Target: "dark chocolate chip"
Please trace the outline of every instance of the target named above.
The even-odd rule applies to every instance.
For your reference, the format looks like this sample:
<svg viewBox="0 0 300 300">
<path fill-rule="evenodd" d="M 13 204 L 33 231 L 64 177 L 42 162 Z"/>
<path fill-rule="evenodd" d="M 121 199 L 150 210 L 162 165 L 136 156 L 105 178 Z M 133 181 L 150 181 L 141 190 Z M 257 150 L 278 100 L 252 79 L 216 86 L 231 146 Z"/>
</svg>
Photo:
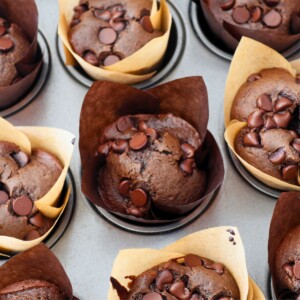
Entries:
<svg viewBox="0 0 300 300">
<path fill-rule="evenodd" d="M 285 161 L 286 157 L 286 153 L 284 149 L 285 148 L 280 148 L 278 149 L 274 152 L 271 154 L 270 153 L 269 160 L 274 164 L 281 164 Z"/>
<path fill-rule="evenodd" d="M 277 125 L 274 120 L 273 117 L 269 116 L 269 118 L 268 116 L 265 122 L 264 127 L 269 130 L 270 129 L 278 128 L 277 127 Z"/>
<path fill-rule="evenodd" d="M 150 10 L 145 8 L 143 8 L 140 13 L 140 18 L 142 18 L 144 16 L 150 16 Z"/>
<path fill-rule="evenodd" d="M 97 66 L 99 65 L 99 61 L 98 57 L 93 53 L 95 52 L 90 51 L 86 51 L 83 55 L 83 59 L 87 62 L 92 65 Z"/>
<path fill-rule="evenodd" d="M 137 133 L 133 135 L 129 143 L 129 145 L 131 149 L 136 151 L 141 150 L 146 146 L 148 141 L 147 137 L 145 133 Z"/>
<path fill-rule="evenodd" d="M 127 150 L 128 146 L 128 142 L 125 140 L 117 140 L 112 143 L 112 148 L 115 153 L 121 154 L 125 152 Z"/>
<path fill-rule="evenodd" d="M 143 213 L 139 208 L 134 207 L 130 207 L 126 209 L 126 213 L 130 215 L 132 215 L 136 217 L 143 217 L 144 214 Z"/>
<path fill-rule="evenodd" d="M 257 6 L 255 7 L 251 10 L 251 21 L 255 23 L 259 22 L 261 20 L 263 13 L 263 11 L 261 7 Z"/>
<path fill-rule="evenodd" d="M 264 0 L 265 4 L 272 7 L 278 5 L 280 1 L 281 0 Z"/>
<path fill-rule="evenodd" d="M 181 300 L 188 300 L 190 297 L 190 291 L 185 287 L 185 283 L 183 281 L 179 281 L 175 283 L 170 287 L 169 292 L 170 293 L 174 296 Z"/>
<path fill-rule="evenodd" d="M 147 196 L 146 192 L 142 189 L 136 189 L 132 191 L 131 190 L 130 195 L 131 201 L 138 207 L 142 207 L 146 205 L 147 201 Z"/>
<path fill-rule="evenodd" d="M 296 34 L 300 33 L 300 17 L 299 13 L 293 12 L 295 13 L 292 13 L 290 24 L 290 29 L 292 34 Z"/>
<path fill-rule="evenodd" d="M 227 10 L 231 9 L 234 5 L 235 4 L 235 0 L 219 0 L 220 6 L 222 9 L 223 10 Z"/>
<path fill-rule="evenodd" d="M 294 139 L 294 140 L 292 144 L 292 147 L 298 152 L 300 153 L 300 139 L 298 138 Z"/>
<path fill-rule="evenodd" d="M 134 127 L 134 123 L 132 119 L 131 118 L 127 116 L 122 116 L 124 117 L 119 118 L 117 122 L 117 130 L 120 132 L 124 132 Z"/>
<path fill-rule="evenodd" d="M 162 271 L 161 271 L 158 275 L 156 279 L 156 284 L 157 288 L 161 291 L 163 290 L 165 284 L 171 284 L 173 282 L 174 278 L 174 277 L 171 271 L 166 269 Z"/>
<path fill-rule="evenodd" d="M 151 128 L 147 128 L 145 132 L 147 136 L 151 137 L 153 141 L 154 140 L 157 138 L 157 133 L 155 129 Z"/>
<path fill-rule="evenodd" d="M 1 190 L 0 193 L 0 205 L 6 204 L 9 199 L 9 198 L 8 194 L 4 191 Z"/>
<path fill-rule="evenodd" d="M 205 267 L 208 269 L 210 269 L 216 271 L 217 274 L 222 275 L 223 275 L 224 271 L 224 266 L 220 263 L 213 263 L 212 265 L 208 266 Z"/>
<path fill-rule="evenodd" d="M 281 15 L 278 11 L 274 10 L 272 10 L 265 14 L 263 18 L 263 22 L 266 26 L 270 28 L 274 28 L 278 27 L 281 23 L 282 19 Z"/>
<path fill-rule="evenodd" d="M 260 110 L 258 110 L 249 115 L 248 120 L 247 118 L 247 123 L 249 128 L 258 128 L 263 127 L 264 123 L 263 116 L 265 112 L 266 111 Z"/>
<path fill-rule="evenodd" d="M 192 267 L 190 268 L 202 266 L 203 264 L 203 263 L 199 256 L 193 254 L 189 254 L 185 256 L 184 261 L 184 262 L 187 267 Z"/>
<path fill-rule="evenodd" d="M 151 20 L 149 16 L 143 16 L 140 21 L 140 23 L 143 28 L 146 32 L 150 33 L 154 32 L 154 28 L 153 28 Z"/>
<path fill-rule="evenodd" d="M 110 150 L 111 150 L 112 144 L 112 142 L 110 141 L 106 143 L 99 146 L 97 150 L 99 154 L 101 154 L 106 156 L 108 155 Z"/>
<path fill-rule="evenodd" d="M 251 75 L 247 78 L 247 82 L 249 83 L 253 82 L 262 78 L 260 74 L 258 73 L 256 73 Z"/>
<path fill-rule="evenodd" d="M 126 25 L 125 21 L 114 21 L 112 20 L 110 21 L 110 25 L 116 32 L 120 32 L 124 30 L 126 26 Z"/>
<path fill-rule="evenodd" d="M 284 97 L 282 97 L 278 99 L 275 104 L 275 110 L 276 112 L 284 110 L 292 106 L 293 106 L 293 101 L 291 99 Z"/>
<path fill-rule="evenodd" d="M 44 225 L 44 221 L 43 217 L 41 213 L 37 212 L 37 213 L 33 215 L 33 216 L 29 218 L 29 222 L 33 225 L 35 225 L 35 226 L 40 228 Z"/>
<path fill-rule="evenodd" d="M 183 143 L 181 146 L 182 151 L 184 152 L 184 156 L 187 158 L 193 158 L 194 156 L 194 154 L 195 150 L 193 146 L 188 143 Z"/>
<path fill-rule="evenodd" d="M 184 172 L 189 175 L 193 174 L 193 171 L 195 167 L 195 163 L 194 159 L 187 159 L 183 160 L 180 164 L 180 169 Z"/>
<path fill-rule="evenodd" d="M 117 38 L 117 34 L 115 30 L 111 28 L 104 28 L 100 30 L 99 34 L 99 38 L 100 42 L 106 45 L 110 45 L 114 43 L 115 42 Z"/>
<path fill-rule="evenodd" d="M 300 261 L 296 261 L 293 268 L 293 272 L 297 280 L 300 280 Z"/>
<path fill-rule="evenodd" d="M 292 116 L 290 112 L 286 111 L 285 112 L 274 114 L 273 118 L 276 123 L 278 127 L 283 128 L 287 128 L 291 120 Z"/>
<path fill-rule="evenodd" d="M 282 170 L 282 176 L 284 180 L 293 180 L 297 178 L 298 174 L 298 165 L 289 165 L 285 166 Z"/>
<path fill-rule="evenodd" d="M 0 26 L 0 37 L 4 35 L 6 33 L 6 29 L 5 26 Z"/>
<path fill-rule="evenodd" d="M 250 13 L 246 6 L 237 6 L 239 7 L 235 7 L 233 10 L 232 16 L 234 21 L 239 24 L 243 24 L 247 22 L 250 18 Z"/>
<path fill-rule="evenodd" d="M 284 264 L 282 267 L 285 273 L 291 278 L 292 278 L 294 274 L 293 271 L 293 266 L 291 264 L 287 263 L 288 264 Z"/>
<path fill-rule="evenodd" d="M 24 152 L 23 151 L 19 151 L 19 152 L 13 154 L 12 156 L 15 161 L 16 161 L 20 168 L 24 167 L 29 161 L 30 159 L 28 155 Z"/>
<path fill-rule="evenodd" d="M 107 22 L 111 19 L 112 15 L 110 11 L 107 10 L 97 9 L 94 12 L 94 16 L 97 18 L 101 19 Z"/>
<path fill-rule="evenodd" d="M 155 292 L 150 292 L 152 293 L 145 294 L 142 299 L 143 300 L 163 300 L 163 297 L 159 294 Z"/>
<path fill-rule="evenodd" d="M 7 52 L 13 48 L 14 44 L 12 40 L 6 37 L 1 37 L 0 40 L 0 51 Z"/>
<path fill-rule="evenodd" d="M 27 216 L 31 213 L 33 206 L 33 204 L 32 200 L 25 196 L 21 196 L 13 200 L 12 207 L 14 213 L 20 216 Z"/>
<path fill-rule="evenodd" d="M 71 24 L 70 22 L 70 27 L 73 27 L 79 24 L 80 22 L 80 20 L 76 19 L 72 19 Z"/>
<path fill-rule="evenodd" d="M 29 241 L 37 239 L 41 236 L 37 230 L 33 230 L 31 231 L 26 235 L 24 239 L 25 241 Z"/>
<path fill-rule="evenodd" d="M 141 131 L 146 131 L 148 129 L 148 125 L 142 120 L 141 119 L 138 123 L 138 129 Z"/>
<path fill-rule="evenodd" d="M 269 112 L 273 110 L 271 97 L 270 96 L 266 94 L 262 94 L 257 98 L 256 103 L 258 108 L 263 110 Z"/>
<path fill-rule="evenodd" d="M 129 192 L 131 183 L 131 181 L 127 179 L 123 180 L 122 180 L 119 185 L 119 192 L 123 197 L 127 197 L 129 196 Z"/>
</svg>

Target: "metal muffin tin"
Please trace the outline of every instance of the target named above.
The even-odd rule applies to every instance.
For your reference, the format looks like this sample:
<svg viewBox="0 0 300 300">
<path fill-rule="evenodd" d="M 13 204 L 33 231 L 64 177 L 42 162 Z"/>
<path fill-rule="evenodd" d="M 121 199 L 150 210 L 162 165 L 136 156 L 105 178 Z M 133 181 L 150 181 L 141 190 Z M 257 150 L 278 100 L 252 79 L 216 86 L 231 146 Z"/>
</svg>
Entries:
<svg viewBox="0 0 300 300">
<path fill-rule="evenodd" d="M 225 166 L 225 177 L 223 185 L 218 195 L 201 216 L 180 229 L 165 233 L 141 235 L 117 227 L 101 217 L 94 210 L 81 193 L 80 185 L 81 177 L 81 166 L 78 147 L 76 143 L 73 159 L 70 167 L 73 172 L 76 187 L 77 201 L 72 221 L 60 240 L 51 249 L 60 260 L 70 278 L 76 296 L 81 299 L 97 299 L 106 300 L 109 287 L 110 271 L 117 253 L 123 248 L 161 248 L 193 232 L 211 227 L 227 225 L 237 226 L 242 237 L 245 249 L 249 274 L 260 287 L 267 298 L 269 298 L 269 275 L 267 259 L 267 246 L 269 226 L 275 203 L 274 198 L 258 191 L 241 176 L 227 154 L 227 147 L 223 137 L 224 133 L 223 102 L 225 83 L 230 62 L 210 50 L 199 38 L 193 28 L 196 24 L 188 10 L 196 10 L 195 4 L 189 1 L 175 0 L 169 0 L 177 10 L 184 27 L 186 46 L 180 58 L 173 63 L 172 70 L 161 79 L 161 83 L 187 76 L 203 75 L 208 90 L 210 111 L 208 128 L 212 133 L 220 146 Z M 16 125 L 24 125 L 51 126 L 65 129 L 74 133 L 78 137 L 79 119 L 82 101 L 89 88 L 72 78 L 61 64 L 56 48 L 58 12 L 58 5 L 57 1 L 36 0 L 40 14 L 39 26 L 48 41 L 52 58 L 52 68 L 46 84 L 34 101 L 17 113 L 9 117 L 9 121 Z M 300 54 L 295 54 L 290 59 L 300 58 Z"/>
</svg>

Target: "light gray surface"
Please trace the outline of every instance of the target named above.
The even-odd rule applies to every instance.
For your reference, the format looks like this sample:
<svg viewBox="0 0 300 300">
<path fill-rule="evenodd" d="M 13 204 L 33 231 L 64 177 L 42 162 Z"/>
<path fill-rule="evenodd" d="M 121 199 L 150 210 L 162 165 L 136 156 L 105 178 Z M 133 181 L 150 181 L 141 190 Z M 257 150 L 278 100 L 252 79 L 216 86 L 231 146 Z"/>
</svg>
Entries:
<svg viewBox="0 0 300 300">
<path fill-rule="evenodd" d="M 54 253 L 58 256 L 71 280 L 76 296 L 82 299 L 107 299 L 107 293 L 109 285 L 109 275 L 115 257 L 120 249 L 138 247 L 153 247 L 160 248 L 186 235 L 199 230 L 211 227 L 225 225 L 232 225 L 238 227 L 244 243 L 249 273 L 262 289 L 265 295 L 269 297 L 267 292 L 268 278 L 267 253 L 267 243 L 269 223 L 275 203 L 273 199 L 257 191 L 244 181 L 235 170 L 226 151 L 223 135 L 223 95 L 229 62 L 217 57 L 200 43 L 191 29 L 188 17 L 188 0 L 172 0 L 184 17 L 187 30 L 187 46 L 182 59 L 176 69 L 165 81 L 169 81 L 176 78 L 193 75 L 202 75 L 208 87 L 210 111 L 209 127 L 221 148 L 224 159 L 226 172 L 225 179 L 221 192 L 212 205 L 204 215 L 188 226 L 175 232 L 161 235 L 145 236 L 129 233 L 121 230 L 106 222 L 94 212 L 86 202 L 80 191 L 80 164 L 77 143 L 71 167 L 77 186 L 77 205 L 73 220 L 66 233 L 53 249 Z M 81 105 L 82 101 L 87 90 L 68 75 L 58 61 L 55 46 L 55 41 L 58 16 L 57 0 L 37 0 L 40 16 L 40 28 L 45 35 L 50 45 L 53 63 L 51 73 L 46 86 L 36 100 L 23 110 L 10 118 L 9 121 L 16 125 L 32 125 L 53 126 L 66 129 L 72 132 L 78 137 L 78 123 Z"/>
</svg>

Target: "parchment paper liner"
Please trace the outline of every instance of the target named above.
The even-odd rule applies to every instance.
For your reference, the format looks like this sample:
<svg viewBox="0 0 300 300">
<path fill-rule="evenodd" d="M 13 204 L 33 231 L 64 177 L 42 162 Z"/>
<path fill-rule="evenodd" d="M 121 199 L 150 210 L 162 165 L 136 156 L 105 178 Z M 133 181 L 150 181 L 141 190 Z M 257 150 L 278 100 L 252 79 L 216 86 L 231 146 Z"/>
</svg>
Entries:
<svg viewBox="0 0 300 300">
<path fill-rule="evenodd" d="M 280 195 L 278 200 L 274 209 L 273 214 L 270 225 L 269 233 L 268 248 L 268 260 L 272 278 L 274 291 L 277 297 L 282 289 L 279 278 L 276 276 L 275 269 L 276 253 L 279 246 L 288 232 L 290 232 L 292 229 L 300 224 L 300 218 L 299 220 L 300 210 L 300 192 L 285 192 Z"/>
<path fill-rule="evenodd" d="M 241 300 L 247 299 L 251 300 L 252 297 L 248 298 L 249 286 L 252 291 L 250 294 L 253 294 L 253 286 L 249 281 L 245 257 L 244 248 L 237 228 L 233 227 L 217 227 L 208 229 L 191 234 L 160 250 L 150 249 L 131 249 L 121 250 L 116 258 L 112 269 L 111 276 L 117 279 L 123 286 L 127 287 L 128 279 L 125 279 L 125 276 L 132 275 L 136 276 L 149 269 L 159 264 L 167 261 L 173 258 L 178 258 L 190 253 L 205 257 L 214 261 L 224 264 L 234 278 L 239 288 Z M 119 300 L 116 291 L 110 286 L 108 300 Z M 234 238 L 236 245 L 229 242 L 229 235 L 228 229 L 232 229 L 235 233 Z M 261 296 L 255 300 L 264 299 L 257 291 L 255 294 Z"/>
<path fill-rule="evenodd" d="M 13 0 L 15 1 L 7 0 L 1 0 L 0 5 L 0 10 L 1 14 L 0 16 L 5 18 L 9 21 L 18 24 L 25 32 L 31 43 L 26 53 L 24 53 L 24 57 L 15 65 L 18 71 L 23 77 L 21 80 L 16 83 L 6 87 L 0 87 L 0 110 L 15 103 L 22 96 L 28 91 L 33 84 L 37 76 L 42 65 L 42 55 L 38 46 L 37 40 L 38 26 L 38 11 L 34 0 Z"/>
<path fill-rule="evenodd" d="M 105 128 L 123 115 L 145 113 L 151 114 L 166 113 L 171 113 L 184 119 L 194 126 L 199 133 L 202 144 L 202 150 L 198 149 L 195 156 L 198 164 L 202 164 L 201 159 L 205 161 L 204 167 L 208 170 L 208 181 L 206 190 L 203 196 L 198 200 L 186 206 L 160 206 L 159 208 L 170 214 L 183 214 L 189 212 L 207 198 L 211 196 L 223 181 L 224 173 L 223 161 L 218 147 L 211 134 L 207 134 L 208 110 L 208 101 L 206 88 L 202 77 L 187 77 L 170 82 L 153 88 L 146 91 L 142 91 L 128 86 L 110 82 L 103 81 L 95 82 L 87 94 L 83 102 L 80 120 L 80 135 L 79 146 L 83 170 L 82 183 L 82 191 L 92 203 L 112 212 L 112 211 L 98 193 L 98 177 L 99 169 L 105 164 L 105 158 L 99 155 L 95 156 L 99 143 L 99 139 Z M 116 213 L 124 218 L 141 223 L 158 223 L 174 221 L 174 216 L 167 216 L 163 219 L 149 220 L 134 217 L 119 213 Z M 209 159 L 201 157 L 207 150 Z"/>
<path fill-rule="evenodd" d="M 74 52 L 68 39 L 68 35 L 69 25 L 72 19 L 73 13 L 73 8 L 80 2 L 77 0 L 59 0 L 60 16 L 58 29 L 58 33 L 64 45 L 67 65 L 74 65 L 79 64 L 89 76 L 96 80 L 107 80 L 127 84 L 134 84 L 149 79 L 156 73 L 155 70 L 163 58 L 166 51 L 169 39 L 172 22 L 172 18 L 166 0 L 161 0 L 160 10 L 157 10 L 157 0 L 153 0 L 153 6 L 151 14 L 151 19 L 153 26 L 156 30 L 160 30 L 164 32 L 163 36 L 153 39 L 143 47 L 130 56 L 113 65 L 105 67 L 95 67 L 88 63 L 82 58 Z"/>
<path fill-rule="evenodd" d="M 219 33 L 219 38 L 226 42 L 225 46 L 234 51 L 238 45 L 240 39 L 244 36 L 258 41 L 271 47 L 277 51 L 283 51 L 290 47 L 297 42 L 300 38 L 300 34 L 291 34 L 287 36 L 283 36 L 282 33 L 275 29 L 261 30 L 255 30 L 248 28 L 246 28 L 233 22 L 231 23 L 224 20 L 223 23 L 219 23 L 219 21 L 209 8 L 210 5 L 214 11 L 221 10 L 219 3 L 214 4 L 210 4 L 205 1 L 200 1 L 201 6 L 204 14 L 207 20 L 209 21 L 209 25 L 214 27 L 214 31 Z"/>
<path fill-rule="evenodd" d="M 281 68 L 287 70 L 293 76 L 300 72 L 300 64 L 299 60 L 289 63 L 284 57 L 274 50 L 258 42 L 248 38 L 243 37 L 234 55 L 229 71 L 226 84 L 224 100 L 224 114 L 226 131 L 225 132 L 225 139 L 229 147 L 247 170 L 256 178 L 270 187 L 280 190 L 295 190 L 300 191 L 300 187 L 275 178 L 262 172 L 245 161 L 235 152 L 234 143 L 236 137 L 242 128 L 246 126 L 246 123 L 230 119 L 231 109 L 235 96 L 242 85 L 246 82 L 248 77 L 252 74 L 257 73 L 264 69 L 277 68 Z M 298 181 L 300 184 L 300 178 L 298 174 Z"/>
<path fill-rule="evenodd" d="M 74 148 L 73 142 L 74 136 L 68 132 L 60 129 L 41 127 L 15 127 L 7 121 L 1 118 L 0 119 L 0 141 L 8 141 L 20 146 L 23 151 L 30 155 L 32 148 L 40 148 L 53 154 L 60 160 L 64 167 L 60 176 L 49 192 L 40 199 L 35 201 L 35 205 L 42 214 L 50 218 L 57 218 L 54 224 L 46 234 L 36 240 L 30 241 L 26 241 L 6 236 L 0 236 L 0 251 L 6 252 L 18 252 L 29 248 L 39 243 L 47 237 L 52 230 L 62 214 L 69 198 L 70 190 L 69 188 L 63 200 L 61 207 L 56 207 L 56 206 L 61 194 Z"/>
<path fill-rule="evenodd" d="M 72 299 L 73 295 L 72 286 L 70 281 L 61 264 L 54 254 L 44 245 L 44 244 L 40 244 L 28 250 L 23 252 L 8 260 L 5 264 L 0 267 L 0 275 L 1 279 L 0 284 L 0 289 L 2 289 L 9 285 L 22 281 L 31 279 L 42 280 L 52 283 L 58 286 L 68 299 Z"/>
</svg>

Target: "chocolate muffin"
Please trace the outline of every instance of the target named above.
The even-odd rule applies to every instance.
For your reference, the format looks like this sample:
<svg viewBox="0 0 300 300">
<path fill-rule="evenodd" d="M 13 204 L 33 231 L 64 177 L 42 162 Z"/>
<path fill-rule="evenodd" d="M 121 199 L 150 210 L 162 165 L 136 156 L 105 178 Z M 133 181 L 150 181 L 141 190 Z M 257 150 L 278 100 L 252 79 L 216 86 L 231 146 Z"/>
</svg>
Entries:
<svg viewBox="0 0 300 300">
<path fill-rule="evenodd" d="M 284 51 L 299 40 L 300 26 L 300 5 L 299 1 L 272 0 L 199 0 L 207 23 L 214 35 L 230 50 L 235 50 L 241 37 L 244 36 L 257 40 L 269 46 L 278 51 Z"/>
<path fill-rule="evenodd" d="M 62 171 L 63 167 L 60 161 L 53 155 L 41 149 L 33 149 L 30 158 L 26 153 L 22 152 L 18 146 L 12 143 L 1 141 L 0 144 L 0 235 L 11 236 L 19 239 L 30 240 L 38 238 L 47 232 L 55 221 L 46 217 L 41 214 L 34 205 L 34 201 L 38 200 L 46 194 L 56 182 Z"/>
<path fill-rule="evenodd" d="M 117 289 L 121 300 L 174 300 L 178 299 L 185 300 L 199 300 L 210 299 L 234 300 L 240 298 L 238 286 L 229 271 L 220 263 L 214 262 L 206 258 L 201 257 L 192 254 L 188 254 L 183 258 L 174 259 L 156 266 L 144 272 L 138 276 L 128 276 L 133 281 L 129 284 L 130 290 L 126 292 L 124 287 L 120 286 L 116 279 L 111 278 L 112 286 Z"/>
<path fill-rule="evenodd" d="M 71 22 L 68 37 L 74 51 L 89 63 L 95 66 L 109 66 L 131 55 L 153 39 L 162 36 L 162 32 L 154 30 L 149 16 L 152 6 L 152 0 L 141 0 L 137 1 L 123 0 L 81 0 L 78 6 L 74 8 L 75 13 Z"/>
<path fill-rule="evenodd" d="M 300 161 L 300 125 L 299 121 L 300 87 L 299 80 L 285 70 L 276 68 L 263 70 L 258 74 L 252 74 L 242 86 L 235 97 L 232 107 L 231 114 L 231 119 L 247 122 L 247 126 L 240 131 L 235 140 L 235 150 L 246 161 L 263 172 L 270 175 L 293 184 L 297 184 L 298 169 L 298 165 Z"/>
<path fill-rule="evenodd" d="M 17 24 L 8 22 L 5 18 L 0 18 L 0 87 L 8 86 L 16 82 L 21 79 L 21 74 L 19 74 L 17 69 L 14 65 L 18 62 L 24 57 L 24 53 L 28 51 L 30 44 L 29 40 L 23 30 Z"/>
<path fill-rule="evenodd" d="M 101 195 L 111 209 L 121 213 L 145 218 L 156 207 L 189 204 L 199 199 L 205 190 L 206 184 L 206 173 L 196 167 L 194 153 L 201 145 L 198 132 L 187 122 L 170 114 L 164 115 L 131 115 L 122 117 L 105 129 L 101 139 L 101 144 L 98 149 L 99 153 L 106 156 L 106 165 L 101 170 L 99 176 L 99 188 Z"/>
</svg>

